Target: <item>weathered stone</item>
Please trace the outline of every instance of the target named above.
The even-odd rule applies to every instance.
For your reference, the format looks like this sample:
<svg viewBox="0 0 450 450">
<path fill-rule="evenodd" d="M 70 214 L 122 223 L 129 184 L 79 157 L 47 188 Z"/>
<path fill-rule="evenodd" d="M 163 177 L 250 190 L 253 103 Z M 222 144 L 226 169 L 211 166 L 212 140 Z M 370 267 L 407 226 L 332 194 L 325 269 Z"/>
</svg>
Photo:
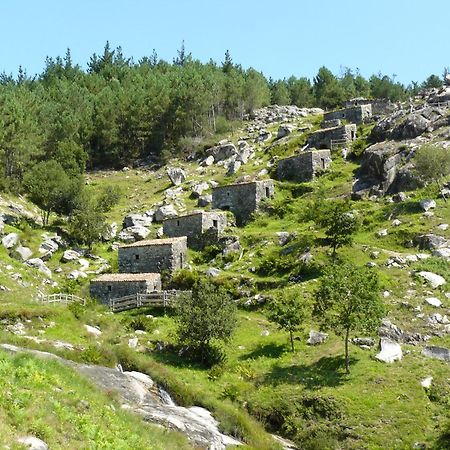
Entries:
<svg viewBox="0 0 450 450">
<path fill-rule="evenodd" d="M 407 195 L 403 192 L 398 192 L 392 196 L 393 201 L 397 203 L 403 202 L 407 200 Z"/>
<path fill-rule="evenodd" d="M 446 247 L 448 248 L 441 248 L 433 251 L 432 254 L 432 255 L 436 257 L 445 259 L 449 260 L 450 258 L 450 247 Z"/>
<path fill-rule="evenodd" d="M 225 256 L 229 255 L 233 253 L 241 252 L 242 248 L 239 241 L 237 239 L 236 241 L 232 242 L 225 247 L 222 251 L 223 256 Z"/>
<path fill-rule="evenodd" d="M 422 353 L 423 355 L 434 359 L 438 359 L 443 361 L 450 362 L 450 350 L 446 348 L 434 346 L 428 346 L 423 349 Z"/>
<path fill-rule="evenodd" d="M 309 336 L 307 343 L 309 345 L 316 345 L 323 344 L 328 338 L 328 334 L 311 330 L 310 329 Z"/>
<path fill-rule="evenodd" d="M 206 150 L 206 154 L 208 157 L 211 156 L 214 158 L 214 162 L 218 163 L 219 162 L 224 161 L 237 155 L 238 153 L 237 149 L 236 149 L 235 145 L 230 142 L 223 142 L 221 145 L 219 142 L 219 145 Z"/>
<path fill-rule="evenodd" d="M 208 155 L 203 161 L 201 165 L 207 167 L 212 165 L 213 163 L 214 165 L 215 160 L 213 155 Z"/>
<path fill-rule="evenodd" d="M 393 341 L 398 342 L 402 340 L 403 338 L 403 333 L 401 329 L 387 319 L 383 319 L 378 333 L 381 338 L 386 338 Z"/>
<path fill-rule="evenodd" d="M 94 336 L 98 337 L 102 335 L 102 331 L 99 328 L 95 327 L 85 324 L 84 327 L 86 331 L 90 334 L 94 335 Z"/>
<path fill-rule="evenodd" d="M 150 234 L 150 230 L 147 228 L 143 226 L 137 225 L 138 226 L 134 226 L 124 229 L 123 231 L 132 236 L 137 241 L 146 239 L 149 234 Z"/>
<path fill-rule="evenodd" d="M 123 218 L 123 228 L 127 228 L 137 226 L 142 226 L 146 227 L 151 226 L 153 219 L 153 217 L 146 214 L 140 214 L 132 213 L 134 214 L 129 214 Z"/>
<path fill-rule="evenodd" d="M 235 175 L 240 168 L 242 164 L 240 161 L 236 160 L 235 161 L 231 161 L 228 165 L 227 176 Z"/>
<path fill-rule="evenodd" d="M 380 341 L 380 351 L 375 357 L 380 361 L 388 363 L 392 363 L 398 360 L 401 360 L 403 355 L 401 347 L 398 343 L 386 338 L 382 338 Z"/>
<path fill-rule="evenodd" d="M 30 248 L 19 245 L 14 250 L 14 256 L 21 261 L 25 261 L 31 258 L 32 254 L 32 252 Z"/>
<path fill-rule="evenodd" d="M 358 337 L 352 339 L 352 343 L 359 346 L 363 346 L 372 347 L 374 344 L 375 343 L 373 338 L 367 337 L 362 337 L 364 338 Z"/>
<path fill-rule="evenodd" d="M 388 230 L 386 229 L 382 229 L 380 230 L 376 233 L 378 237 L 384 237 L 388 235 Z"/>
<path fill-rule="evenodd" d="M 371 120 L 372 116 L 372 106 L 369 102 L 368 104 L 351 106 L 346 108 L 335 111 L 328 112 L 324 114 L 324 121 L 340 120 L 344 120 L 356 124 L 360 124 Z"/>
<path fill-rule="evenodd" d="M 420 202 L 420 206 L 424 211 L 428 211 L 431 209 L 437 208 L 436 207 L 436 203 L 434 200 L 430 199 L 425 199 L 421 201 Z"/>
<path fill-rule="evenodd" d="M 51 277 L 52 274 L 50 269 L 46 266 L 43 260 L 39 258 L 34 258 L 26 260 L 26 264 L 38 270 L 42 273 L 46 275 L 47 277 Z"/>
<path fill-rule="evenodd" d="M 221 274 L 221 270 L 216 268 L 211 267 L 207 269 L 206 274 L 207 275 L 213 277 L 217 277 Z"/>
<path fill-rule="evenodd" d="M 432 376 L 428 377 L 427 377 L 421 381 L 421 386 L 425 388 L 425 389 L 429 389 L 431 386 L 433 378 Z"/>
<path fill-rule="evenodd" d="M 21 437 L 17 439 L 17 442 L 23 446 L 30 450 L 48 450 L 49 448 L 47 444 L 43 441 L 40 439 L 33 436 L 24 436 L 26 437 Z"/>
<path fill-rule="evenodd" d="M 291 125 L 283 124 L 285 125 L 280 125 L 280 126 L 277 132 L 277 138 L 280 139 L 287 136 L 291 134 L 293 130 L 293 128 Z"/>
<path fill-rule="evenodd" d="M 427 297 L 429 298 L 425 298 L 425 302 L 430 305 L 436 307 L 440 307 L 442 306 L 442 302 L 437 298 L 433 297 Z"/>
<path fill-rule="evenodd" d="M 74 250 L 70 250 L 71 249 L 64 251 L 64 252 L 61 258 L 61 262 L 65 263 L 77 260 L 82 256 L 81 254 Z"/>
<path fill-rule="evenodd" d="M 47 239 L 40 245 L 39 250 L 39 252 L 43 254 L 48 253 L 52 254 L 56 252 L 59 248 L 59 245 L 52 239 Z"/>
<path fill-rule="evenodd" d="M 192 194 L 191 194 L 193 198 L 198 198 L 202 195 L 204 191 L 208 190 L 210 187 L 208 183 L 206 182 L 196 183 L 192 188 Z"/>
<path fill-rule="evenodd" d="M 445 284 L 446 284 L 446 280 L 441 276 L 427 271 L 422 271 L 417 274 L 422 278 L 434 289 L 435 289 Z"/>
<path fill-rule="evenodd" d="M 154 219 L 157 222 L 162 222 L 167 219 L 175 217 L 178 215 L 176 210 L 174 206 L 171 204 L 167 204 L 169 205 L 164 205 L 156 209 Z"/>
<path fill-rule="evenodd" d="M 184 170 L 180 168 L 173 168 L 169 167 L 168 169 L 167 167 L 167 173 L 170 180 L 174 186 L 178 186 L 182 184 L 186 179 L 186 174 Z"/>
<path fill-rule="evenodd" d="M 433 234 L 425 234 L 423 235 L 416 236 L 414 240 L 414 244 L 419 246 L 419 248 L 427 250 L 433 250 L 445 247 L 450 244 L 448 240 L 441 236 Z"/>
<path fill-rule="evenodd" d="M 205 207 L 209 206 L 212 202 L 212 195 L 210 194 L 208 195 L 203 195 L 199 197 L 197 202 L 197 206 L 201 207 Z"/>
<path fill-rule="evenodd" d="M 278 239 L 278 245 L 283 246 L 287 244 L 292 238 L 292 237 L 291 233 L 287 232 L 277 232 L 275 233 Z"/>
<path fill-rule="evenodd" d="M 307 142 L 310 147 L 321 149 L 330 149 L 333 143 L 337 143 L 340 145 L 347 145 L 356 139 L 356 125 L 352 124 L 348 125 L 345 125 L 338 127 L 323 129 L 311 133 L 309 137 Z"/>
<path fill-rule="evenodd" d="M 80 270 L 72 270 L 72 271 L 68 273 L 67 278 L 71 280 L 76 280 L 80 278 L 87 278 L 87 274 Z"/>
<path fill-rule="evenodd" d="M 113 240 L 117 237 L 118 231 L 118 226 L 116 222 L 112 222 L 114 223 L 109 224 L 103 232 L 102 235 L 102 239 L 105 241 L 109 241 Z"/>
<path fill-rule="evenodd" d="M 19 241 L 19 237 L 17 233 L 10 233 L 8 234 L 2 238 L 2 244 L 6 249 L 10 249 L 17 245 Z"/>
</svg>

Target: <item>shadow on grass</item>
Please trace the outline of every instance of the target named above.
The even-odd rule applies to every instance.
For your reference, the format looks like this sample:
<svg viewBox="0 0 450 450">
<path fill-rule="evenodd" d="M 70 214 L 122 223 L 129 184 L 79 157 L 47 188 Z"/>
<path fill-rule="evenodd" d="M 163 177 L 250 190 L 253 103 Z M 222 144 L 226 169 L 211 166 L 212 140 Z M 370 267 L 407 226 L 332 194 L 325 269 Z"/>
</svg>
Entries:
<svg viewBox="0 0 450 450">
<path fill-rule="evenodd" d="M 279 345 L 272 343 L 264 345 L 260 345 L 253 351 L 246 354 L 240 356 L 239 359 L 241 360 L 256 359 L 260 357 L 278 358 L 287 351 L 286 345 Z"/>
<path fill-rule="evenodd" d="M 418 214 L 424 211 L 422 209 L 420 206 L 420 202 L 416 201 L 405 201 L 405 202 L 390 204 L 385 207 L 383 211 L 386 216 L 398 217 L 399 215 Z"/>
<path fill-rule="evenodd" d="M 272 385 L 276 385 L 289 383 L 294 384 L 303 384 L 308 389 L 317 389 L 324 386 L 331 387 L 335 387 L 341 385 L 347 376 L 345 372 L 343 356 L 334 356 L 332 357 L 323 357 L 315 363 L 309 365 L 303 364 L 286 367 L 274 366 L 264 379 L 262 384 Z M 350 364 L 352 364 L 357 360 L 354 358 L 350 358 Z"/>
</svg>

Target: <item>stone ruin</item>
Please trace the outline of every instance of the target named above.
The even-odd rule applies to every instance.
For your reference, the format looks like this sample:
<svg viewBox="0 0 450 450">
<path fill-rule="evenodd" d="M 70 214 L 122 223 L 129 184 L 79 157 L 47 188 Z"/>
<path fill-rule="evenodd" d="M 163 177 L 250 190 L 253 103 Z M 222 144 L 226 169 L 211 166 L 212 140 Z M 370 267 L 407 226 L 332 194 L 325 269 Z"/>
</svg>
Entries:
<svg viewBox="0 0 450 450">
<path fill-rule="evenodd" d="M 212 207 L 216 209 L 229 210 L 235 215 L 237 224 L 242 225 L 249 221 L 253 213 L 258 210 L 261 202 L 266 199 L 271 198 L 274 194 L 274 185 L 273 180 L 262 180 L 216 187 L 213 190 L 213 195 Z"/>
<path fill-rule="evenodd" d="M 372 104 L 364 104 L 362 105 L 356 105 L 345 108 L 340 110 L 324 113 L 324 121 L 329 121 L 338 119 L 347 121 L 351 123 L 358 124 L 364 123 L 371 120 L 372 116 Z"/>
<path fill-rule="evenodd" d="M 328 128 L 318 130 L 310 134 L 307 142 L 309 147 L 313 147 L 319 149 L 332 149 L 336 145 L 347 145 L 356 139 L 356 133 L 357 129 L 355 124 L 350 124 L 348 125 L 344 125 Z"/>
<path fill-rule="evenodd" d="M 201 249 L 206 245 L 210 245 L 217 241 L 224 231 L 227 225 L 227 220 L 226 213 L 214 211 L 195 211 L 188 214 L 165 220 L 163 224 L 163 231 L 165 236 L 171 237 L 179 237 L 186 236 L 188 246 L 195 249 Z"/>
<path fill-rule="evenodd" d="M 331 163 L 331 152 L 327 149 L 319 150 L 312 149 L 300 152 L 298 154 L 288 158 L 279 160 L 276 170 L 276 178 L 279 180 L 283 180 L 297 182 L 311 181 L 317 175 L 327 170 Z"/>
</svg>

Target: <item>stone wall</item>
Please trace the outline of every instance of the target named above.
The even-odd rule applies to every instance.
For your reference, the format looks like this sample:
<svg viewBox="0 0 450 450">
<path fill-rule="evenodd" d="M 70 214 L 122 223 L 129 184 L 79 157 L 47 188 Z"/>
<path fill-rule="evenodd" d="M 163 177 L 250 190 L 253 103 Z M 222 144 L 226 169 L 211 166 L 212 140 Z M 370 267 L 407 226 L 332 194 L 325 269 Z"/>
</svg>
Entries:
<svg viewBox="0 0 450 450">
<path fill-rule="evenodd" d="M 331 154 L 329 150 L 312 150 L 302 152 L 297 155 L 279 161 L 276 171 L 276 175 L 277 179 L 298 182 L 303 182 L 312 180 L 316 174 L 326 171 L 329 167 L 331 163 Z"/>
<path fill-rule="evenodd" d="M 119 272 L 126 273 L 145 273 L 149 272 L 160 273 L 164 270 L 171 272 L 185 267 L 187 258 L 187 241 L 186 237 L 178 237 L 180 238 L 165 239 L 149 241 L 141 241 L 134 244 L 123 246 L 119 248 Z"/>
<path fill-rule="evenodd" d="M 349 125 L 344 125 L 340 127 L 335 127 L 326 129 L 322 129 L 314 132 L 309 136 L 308 141 L 309 146 L 320 149 L 331 149 L 331 141 L 338 141 L 343 140 L 349 143 L 356 139 L 356 124 L 351 124 Z"/>
<path fill-rule="evenodd" d="M 324 114 L 324 121 L 329 121 L 338 119 L 343 120 L 356 124 L 360 124 L 365 122 L 371 119 L 372 115 L 372 104 L 365 104 L 361 105 L 354 106 L 339 110 L 330 112 Z"/>
<path fill-rule="evenodd" d="M 227 223 L 226 214 L 222 212 L 210 211 L 202 211 L 187 215 L 165 220 L 163 224 L 164 235 L 171 237 L 179 237 L 186 236 L 188 245 L 193 248 L 201 248 L 202 244 L 202 237 L 209 229 L 214 229 L 218 232 L 215 233 L 217 237 L 221 235 L 226 227 Z"/>
<path fill-rule="evenodd" d="M 213 208 L 232 211 L 235 215 L 237 224 L 241 225 L 250 220 L 253 213 L 258 210 L 259 205 L 262 200 L 273 197 L 274 191 L 274 187 L 273 180 L 265 180 L 246 183 L 223 186 L 214 188 L 212 194 L 213 198 L 212 203 Z"/>
<path fill-rule="evenodd" d="M 116 280 L 112 279 L 110 280 L 101 278 L 92 280 L 90 284 L 90 293 L 91 297 L 98 299 L 104 304 L 108 304 L 110 299 L 122 297 L 139 293 L 148 293 L 161 290 L 161 280 L 159 276 L 158 278 L 151 279 L 149 280 Z"/>
</svg>

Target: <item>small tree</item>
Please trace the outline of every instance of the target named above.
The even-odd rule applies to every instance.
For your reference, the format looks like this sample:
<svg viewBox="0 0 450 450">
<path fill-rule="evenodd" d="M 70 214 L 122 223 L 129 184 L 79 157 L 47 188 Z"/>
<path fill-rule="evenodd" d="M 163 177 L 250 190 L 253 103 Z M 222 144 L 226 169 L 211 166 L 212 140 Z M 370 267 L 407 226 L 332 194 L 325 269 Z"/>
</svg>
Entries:
<svg viewBox="0 0 450 450">
<path fill-rule="evenodd" d="M 303 324 L 309 313 L 309 307 L 307 303 L 297 290 L 284 291 L 284 292 L 276 297 L 273 302 L 269 305 L 269 310 L 268 317 L 269 321 L 276 323 L 280 328 L 289 332 L 291 351 L 295 352 L 293 333 L 302 329 Z"/>
<path fill-rule="evenodd" d="M 320 211 L 318 211 L 318 217 L 316 221 L 319 225 L 325 228 L 325 233 L 333 251 L 333 257 L 335 257 L 337 249 L 341 247 L 352 243 L 354 234 L 358 228 L 358 222 L 351 210 L 350 205 L 348 201 L 330 201 L 324 202 Z"/>
<path fill-rule="evenodd" d="M 345 348 L 345 364 L 346 372 L 349 373 L 349 351 L 348 344 L 351 331 L 368 332 L 374 332 L 379 326 L 384 315 L 384 306 L 379 293 L 379 282 L 377 273 L 366 267 L 360 268 L 348 263 L 342 264 L 334 264 L 329 267 L 321 279 L 316 295 L 313 313 L 324 329 L 330 329 L 339 335 L 344 336 Z"/>
<path fill-rule="evenodd" d="M 180 344 L 188 346 L 200 359 L 202 363 L 208 362 L 207 355 L 213 346 L 215 341 L 228 341 L 234 331 L 236 324 L 236 307 L 227 293 L 222 287 L 218 287 L 208 280 L 200 279 L 194 285 L 192 291 L 192 295 L 184 295 L 179 297 L 176 309 L 177 315 L 176 319 L 177 325 L 177 337 Z"/>
<path fill-rule="evenodd" d="M 430 145 L 423 145 L 416 153 L 414 159 L 415 169 L 419 178 L 426 183 L 435 182 L 439 190 L 442 186 L 442 183 L 445 178 L 449 176 L 450 172 L 450 149 Z M 444 199 L 446 202 L 446 198 L 444 194 Z"/>
<path fill-rule="evenodd" d="M 60 164 L 53 160 L 39 162 L 31 170 L 27 172 L 24 179 L 24 183 L 30 199 L 34 203 L 41 209 L 42 213 L 43 224 L 48 225 L 50 214 L 53 212 L 64 214 L 69 213 L 79 192 L 78 188 L 80 184 L 79 178 L 73 178 L 69 177 Z"/>
</svg>

